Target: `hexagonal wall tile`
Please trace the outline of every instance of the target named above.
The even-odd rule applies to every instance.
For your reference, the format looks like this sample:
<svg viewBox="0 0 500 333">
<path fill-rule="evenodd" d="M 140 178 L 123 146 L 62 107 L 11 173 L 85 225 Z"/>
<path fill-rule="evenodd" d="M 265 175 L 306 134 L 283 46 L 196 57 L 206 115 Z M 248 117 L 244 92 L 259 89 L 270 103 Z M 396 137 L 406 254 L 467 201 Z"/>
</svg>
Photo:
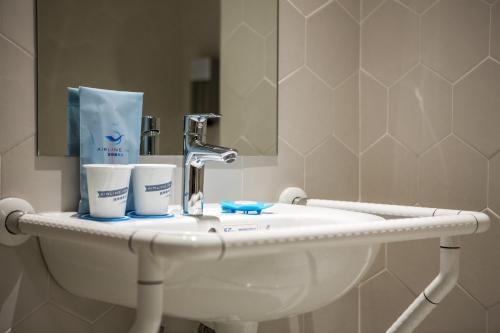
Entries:
<svg viewBox="0 0 500 333">
<path fill-rule="evenodd" d="M 500 261 L 496 254 L 500 252 L 500 220 L 491 213 L 487 212 L 492 221 L 490 228 L 487 232 L 472 236 L 462 236 L 461 243 L 462 250 L 460 260 L 461 269 L 460 280 L 460 284 L 486 307 L 489 307 L 500 302 L 500 284 L 497 282 L 500 281 Z"/>
<path fill-rule="evenodd" d="M 222 48 L 223 55 L 227 61 L 222 62 L 221 69 L 221 77 L 225 78 L 225 82 L 241 96 L 245 96 L 265 75 L 265 58 L 266 56 L 264 39 L 254 32 L 245 26 L 240 26 L 232 36 L 227 41 Z"/>
<path fill-rule="evenodd" d="M 34 16 L 34 0 L 2 0 L 0 3 L 0 32 L 21 46 L 30 53 L 34 55 L 34 30 L 33 26 L 34 22 L 33 16 Z"/>
<path fill-rule="evenodd" d="M 223 83 L 221 84 L 220 101 L 220 105 L 222 117 L 220 118 L 219 127 L 219 134 L 221 142 L 233 144 L 246 132 L 248 119 L 245 114 L 245 98 L 240 96 L 232 89 L 228 85 Z"/>
<path fill-rule="evenodd" d="M 273 333 L 277 332 L 282 333 L 301 333 L 301 328 L 303 325 L 303 319 L 304 315 L 301 315 L 288 318 L 284 318 L 275 320 L 260 322 L 258 328 L 258 333 Z"/>
<path fill-rule="evenodd" d="M 304 332 L 315 333 L 327 333 L 331 332 L 354 333 L 358 332 L 358 288 L 354 288 L 339 299 L 326 306 L 305 315 L 304 322 Z"/>
<path fill-rule="evenodd" d="M 231 34 L 243 21 L 243 0 L 221 0 L 220 4 L 221 10 L 221 41 L 225 42 Z"/>
<path fill-rule="evenodd" d="M 366 333 L 376 333 L 385 332 L 412 301 L 415 297 L 401 282 L 394 278 L 389 272 L 385 271 L 360 286 L 361 300 L 361 332 Z"/>
<path fill-rule="evenodd" d="M 419 66 L 412 71 L 394 86 L 389 91 L 389 132 L 418 155 L 450 133 L 451 129 L 452 101 L 452 92 L 451 85 L 423 67 Z"/>
<path fill-rule="evenodd" d="M 387 90 L 373 79 L 364 73 L 360 71 L 360 147 L 361 151 L 365 150 L 368 146 L 372 144 L 386 132 L 387 118 Z"/>
<path fill-rule="evenodd" d="M 466 210 L 480 210 L 486 208 L 487 160 L 478 153 L 461 142 L 452 135 L 422 155 L 420 162 L 420 172 L 419 203 L 425 206 L 436 207 L 461 209 Z"/>
<path fill-rule="evenodd" d="M 500 304 L 499 304 L 494 307 L 488 310 L 488 331 L 493 333 L 498 332 L 500 332 Z"/>
<path fill-rule="evenodd" d="M 358 158 L 341 143 L 333 137 L 311 152 L 306 158 L 305 177 L 305 190 L 311 197 L 327 199 L 346 200 L 356 200 L 358 197 Z"/>
<path fill-rule="evenodd" d="M 486 311 L 472 298 L 460 289 L 456 287 L 445 298 L 425 320 L 420 325 L 416 331 L 420 333 L 433 333 L 437 332 L 442 333 L 473 332 L 486 332 Z"/>
<path fill-rule="evenodd" d="M 8 247 L 0 246 L 0 264 L 6 268 L 2 270 L 2 277 L 0 281 L 0 298 L 2 305 L 0 320 L 0 328 L 6 330 L 11 327 L 14 323 L 22 319 L 39 306 L 48 300 L 48 284 L 49 278 L 48 273 L 42 259 L 38 245 L 35 239 L 31 238 L 28 242 L 18 247 Z"/>
<path fill-rule="evenodd" d="M 414 204 L 416 200 L 417 162 L 416 155 L 411 152 L 388 136 L 385 136 L 382 140 L 378 142 L 368 150 L 361 155 L 361 195 L 362 201 L 378 202 L 402 204 Z"/>
<path fill-rule="evenodd" d="M 489 17 L 489 7 L 480 1 L 460 0 L 442 0 L 422 17 L 422 61 L 427 65 L 440 73 L 451 81 L 456 80 L 481 60 L 488 55 Z"/>
<path fill-rule="evenodd" d="M 4 152 L 31 136 L 35 130 L 35 124 L 34 103 L 35 98 L 34 83 L 34 68 L 33 59 L 13 44 L 0 36 L 0 73 L 0 124 L 6 124 L 0 132 L 0 154 Z"/>
<path fill-rule="evenodd" d="M 277 60 L 278 54 L 278 50 L 277 41 L 278 43 L 277 35 L 277 31 L 275 30 L 267 36 L 265 41 L 266 53 L 266 78 L 274 84 L 277 84 L 278 58 Z"/>
<path fill-rule="evenodd" d="M 277 126 L 277 115 L 274 111 L 270 114 L 269 110 L 274 110 L 276 106 L 277 89 L 267 81 L 263 80 L 249 95 L 246 101 L 245 111 L 248 127 L 246 134 L 247 139 L 260 151 L 263 152 L 271 146 L 275 146 L 277 143 L 277 136 L 276 132 Z"/>
<path fill-rule="evenodd" d="M 393 273 L 407 286 L 417 295 L 432 281 L 439 271 L 439 258 L 440 248 L 438 239 L 427 239 L 423 240 L 389 243 L 387 246 L 387 267 Z"/>
<path fill-rule="evenodd" d="M 283 78 L 291 72 L 304 64 L 305 34 L 305 17 L 297 11 L 287 0 L 280 0 L 279 13 L 279 36 L 278 40 L 279 46 L 279 60 L 278 64 L 279 68 L 279 78 Z"/>
<path fill-rule="evenodd" d="M 308 15 L 309 14 L 323 5 L 329 1 L 327 0 L 290 0 L 290 2 L 294 4 L 304 15 Z"/>
<path fill-rule="evenodd" d="M 383 5 L 361 25 L 361 31 L 361 60 L 362 68 L 366 70 L 382 81 L 385 85 L 390 85 L 400 77 L 418 62 L 418 33 L 419 25 L 417 16 L 407 9 L 394 1 L 390 0 Z"/>
<path fill-rule="evenodd" d="M 429 7 L 438 1 L 439 0 L 398 0 L 402 3 L 406 5 L 414 10 L 419 13 L 421 13 L 428 9 Z"/>
<path fill-rule="evenodd" d="M 247 156 L 243 157 L 243 199 L 248 200 L 264 200 L 275 201 L 283 189 L 291 186 L 304 187 L 304 159 L 284 141 L 279 140 L 279 152 L 278 156 L 265 156 L 251 157 Z"/>
<path fill-rule="evenodd" d="M 50 284 L 50 300 L 59 307 L 72 314 L 90 323 L 92 323 L 109 310 L 112 306 L 111 304 L 80 297 L 70 293 L 58 285 L 55 281 L 51 279 Z"/>
<path fill-rule="evenodd" d="M 300 152 L 304 154 L 323 141 L 333 132 L 333 118 L 332 95 L 330 89 L 307 69 L 303 68 L 297 72 L 280 84 L 279 102 L 280 110 L 279 132 L 282 137 Z"/>
<path fill-rule="evenodd" d="M 47 304 L 42 307 L 33 313 L 26 319 L 14 327 L 13 332 L 18 333 L 30 333 L 34 332 L 45 333 L 66 332 L 77 333 L 92 333 L 91 325 L 61 310 L 55 306 L 50 304 Z"/>
<path fill-rule="evenodd" d="M 500 2 L 495 4 L 496 5 L 492 8 L 491 25 L 491 56 L 495 57 L 500 62 Z"/>
<path fill-rule="evenodd" d="M 363 282 L 369 279 L 375 275 L 379 273 L 385 268 L 386 264 L 386 250 L 387 244 L 381 244 L 379 251 L 374 260 L 372 264 L 361 280 L 361 282 Z"/>
<path fill-rule="evenodd" d="M 244 18 L 245 22 L 249 24 L 256 31 L 263 36 L 266 36 L 270 33 L 276 28 L 277 12 L 277 1 L 259 0 L 245 0 L 244 5 Z"/>
<path fill-rule="evenodd" d="M 36 211 L 70 211 L 75 210 L 79 199 L 78 184 L 79 180 L 78 175 L 78 158 L 56 157 L 35 157 L 35 138 L 31 137 L 2 156 L 2 195 L 7 196 L 20 197 L 30 202 L 34 207 Z"/>
<path fill-rule="evenodd" d="M 361 0 L 338 0 L 339 4 L 343 6 L 358 22 L 360 18 L 361 3 Z"/>
<path fill-rule="evenodd" d="M 496 154 L 489 162 L 489 173 L 488 196 L 488 207 L 492 210 L 497 214 L 500 214 L 500 154 Z"/>
<path fill-rule="evenodd" d="M 384 0 L 361 0 L 361 18 L 363 19 L 365 18 L 375 10 Z"/>
<path fill-rule="evenodd" d="M 457 84 L 454 89 L 454 122 L 456 134 L 489 157 L 500 149 L 500 132 L 498 128 L 500 121 L 500 96 L 499 92 L 500 82 L 500 65 L 491 60 L 487 60 Z"/>
<path fill-rule="evenodd" d="M 307 24 L 307 65 L 327 82 L 332 87 L 336 86 L 357 70 L 359 62 L 359 25 L 335 2 L 333 2 L 309 18 Z M 325 36 L 328 36 L 328 42 L 325 44 Z"/>
<path fill-rule="evenodd" d="M 119 306 L 115 306 L 113 309 L 100 318 L 93 324 L 92 329 L 92 333 L 110 333 L 127 332 L 132 325 L 135 318 L 135 309 L 132 309 Z"/>
<path fill-rule="evenodd" d="M 349 147 L 352 151 L 357 152 L 358 150 L 359 126 L 359 79 L 358 75 L 354 75 L 334 90 L 333 93 L 334 125 L 334 135 Z"/>
</svg>

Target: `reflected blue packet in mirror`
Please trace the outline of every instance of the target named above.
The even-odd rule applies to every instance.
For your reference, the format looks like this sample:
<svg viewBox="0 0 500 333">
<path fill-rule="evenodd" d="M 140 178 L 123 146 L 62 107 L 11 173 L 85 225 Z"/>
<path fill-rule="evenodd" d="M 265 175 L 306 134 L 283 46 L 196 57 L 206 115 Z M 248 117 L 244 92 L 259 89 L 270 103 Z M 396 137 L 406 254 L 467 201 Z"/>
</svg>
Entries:
<svg viewBox="0 0 500 333">
<path fill-rule="evenodd" d="M 79 156 L 80 144 L 80 113 L 79 90 L 76 88 L 68 87 L 67 90 L 68 95 L 67 106 L 67 156 Z"/>
<path fill-rule="evenodd" d="M 79 206 L 79 214 L 88 213 L 89 209 L 86 174 L 83 164 L 133 164 L 139 162 L 140 135 L 143 100 L 143 93 L 108 90 L 84 87 L 79 87 L 80 115 L 80 186 L 81 198 Z M 127 211 L 133 210 L 133 195 L 130 185 L 127 206 Z"/>
</svg>

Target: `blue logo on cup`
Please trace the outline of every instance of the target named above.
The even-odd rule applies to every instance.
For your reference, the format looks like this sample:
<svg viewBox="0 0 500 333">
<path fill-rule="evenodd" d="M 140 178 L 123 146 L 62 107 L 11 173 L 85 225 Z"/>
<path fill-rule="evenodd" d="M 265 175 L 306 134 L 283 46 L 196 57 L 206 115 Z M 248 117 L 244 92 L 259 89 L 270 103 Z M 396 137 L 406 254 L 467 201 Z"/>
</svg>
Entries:
<svg viewBox="0 0 500 333">
<path fill-rule="evenodd" d="M 169 194 L 169 193 L 171 189 L 172 182 L 167 182 L 167 183 L 152 185 L 145 185 L 145 192 L 160 192 L 159 195 L 162 195 Z"/>
<path fill-rule="evenodd" d="M 115 135 L 109 135 L 104 137 L 108 140 L 108 141 L 116 145 L 120 144 L 124 135 L 119 133 L 118 131 L 114 131 L 113 134 Z"/>
<path fill-rule="evenodd" d="M 101 198 L 108 198 L 112 197 L 121 196 L 125 194 L 128 194 L 128 187 L 125 187 L 120 189 L 114 190 L 102 191 L 98 191 L 98 197 Z"/>
</svg>

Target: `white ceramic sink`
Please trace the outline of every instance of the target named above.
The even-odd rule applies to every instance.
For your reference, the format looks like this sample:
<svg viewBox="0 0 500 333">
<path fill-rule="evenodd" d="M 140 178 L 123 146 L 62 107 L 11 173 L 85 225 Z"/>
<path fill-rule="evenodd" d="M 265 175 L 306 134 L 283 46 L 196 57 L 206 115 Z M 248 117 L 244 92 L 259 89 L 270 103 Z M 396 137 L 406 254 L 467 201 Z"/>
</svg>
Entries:
<svg viewBox="0 0 500 333">
<path fill-rule="evenodd" d="M 281 242 L 281 246 L 270 246 L 258 249 L 258 237 L 275 237 L 285 233 L 303 234 L 325 226 L 367 223 L 376 223 L 384 219 L 374 215 L 321 208 L 277 204 L 260 215 L 222 214 L 218 205 L 206 205 L 204 219 L 182 216 L 169 219 L 133 220 L 105 225 L 100 223 L 72 219 L 75 225 L 80 224 L 97 227 L 101 230 L 112 229 L 123 232 L 152 231 L 157 239 L 172 234 L 195 242 L 202 237 L 209 237 L 217 241 L 226 241 L 226 253 L 200 258 L 176 258 L 174 252 L 170 258 L 167 251 L 164 257 L 168 264 L 165 273 L 163 310 L 165 314 L 202 321 L 261 321 L 279 318 L 311 311 L 329 303 L 346 292 L 359 281 L 370 266 L 379 248 L 379 244 L 367 244 L 335 247 L 317 243 L 306 246 L 299 246 L 293 242 Z M 105 244 L 91 246 L 86 242 L 66 241 L 41 237 L 41 244 L 49 268 L 58 283 L 71 292 L 81 296 L 131 307 L 136 307 L 137 256 L 129 251 L 116 249 Z M 240 239 L 244 241 L 247 237 L 257 240 L 256 249 L 233 255 L 229 247 L 232 240 Z M 56 213 L 44 215 L 61 221 L 67 221 L 72 213 Z M 208 233 L 215 229 L 216 233 Z"/>
<path fill-rule="evenodd" d="M 222 213 L 218 205 L 206 205 L 203 218 L 181 216 L 179 207 L 174 208 L 175 217 L 168 219 L 137 219 L 116 223 L 102 223 L 79 219 L 72 213 L 50 213 L 34 214 L 31 206 L 23 200 L 13 198 L 0 201 L 0 244 L 18 245 L 30 235 L 39 236 L 46 261 L 52 274 L 59 284 L 74 294 L 111 303 L 137 308 L 136 319 L 130 333 L 156 333 L 162 314 L 215 323 L 216 333 L 257 333 L 257 322 L 291 316 L 317 309 L 339 298 L 357 283 L 370 267 L 381 243 L 429 238 L 440 238 L 440 273 L 386 332 L 411 332 L 453 288 L 458 280 L 459 244 L 458 236 L 483 232 L 488 229 L 490 221 L 485 213 L 420 207 L 306 199 L 305 205 L 276 204 L 261 215 L 251 215 Z M 297 190 L 293 188 L 283 192 L 284 202 L 291 202 Z M 387 220 L 371 213 L 395 218 Z"/>
</svg>

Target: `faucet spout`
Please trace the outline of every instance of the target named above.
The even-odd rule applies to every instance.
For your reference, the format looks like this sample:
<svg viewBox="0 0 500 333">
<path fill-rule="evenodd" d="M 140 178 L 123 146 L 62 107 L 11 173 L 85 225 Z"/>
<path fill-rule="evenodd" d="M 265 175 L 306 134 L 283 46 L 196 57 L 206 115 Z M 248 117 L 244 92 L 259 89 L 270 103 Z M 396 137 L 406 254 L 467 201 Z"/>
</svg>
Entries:
<svg viewBox="0 0 500 333">
<path fill-rule="evenodd" d="M 196 139 L 191 145 L 191 151 L 188 155 L 186 159 L 186 163 L 188 163 L 192 166 L 198 168 L 203 166 L 205 162 L 210 161 L 214 161 L 228 163 L 228 164 L 233 162 L 236 160 L 238 153 L 236 150 L 229 148 L 203 143 Z"/>
<path fill-rule="evenodd" d="M 234 162 L 238 156 L 238 152 L 234 149 L 209 144 L 205 143 L 207 119 L 220 117 L 220 115 L 210 114 L 205 115 L 186 115 L 184 123 L 184 142 L 183 185 L 182 202 L 183 210 L 183 214 L 187 215 L 198 216 L 203 215 L 204 193 L 203 185 L 204 181 L 204 166 L 207 161 L 214 161 L 228 163 Z"/>
</svg>

